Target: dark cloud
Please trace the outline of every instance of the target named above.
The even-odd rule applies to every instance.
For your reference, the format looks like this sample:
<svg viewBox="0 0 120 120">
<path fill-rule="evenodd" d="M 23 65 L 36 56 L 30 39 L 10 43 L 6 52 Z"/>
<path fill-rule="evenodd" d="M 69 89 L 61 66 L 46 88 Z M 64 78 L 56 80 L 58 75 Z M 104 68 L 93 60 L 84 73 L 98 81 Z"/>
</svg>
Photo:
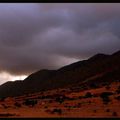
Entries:
<svg viewBox="0 0 120 120">
<path fill-rule="evenodd" d="M 116 51 L 120 48 L 120 33 L 119 35 L 120 27 L 120 3 L 113 4 L 107 3 L 96 4 L 96 3 L 92 4 L 84 3 L 63 3 L 58 3 L 60 4 L 54 3 L 48 4 L 40 3 L 36 4 L 28 3 L 7 3 L 5 4 L 1 3 L 0 6 L 0 72 L 5 71 L 11 74 L 28 74 L 37 70 L 46 68 L 50 69 L 54 69 L 74 61 L 85 59 L 97 53 L 112 53 Z"/>
</svg>

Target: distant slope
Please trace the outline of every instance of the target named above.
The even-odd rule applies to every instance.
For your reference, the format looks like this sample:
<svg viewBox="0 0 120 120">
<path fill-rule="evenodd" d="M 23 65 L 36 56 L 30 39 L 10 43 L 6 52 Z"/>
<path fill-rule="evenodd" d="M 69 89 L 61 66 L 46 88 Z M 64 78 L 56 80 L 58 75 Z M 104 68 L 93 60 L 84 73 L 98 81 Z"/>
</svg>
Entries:
<svg viewBox="0 0 120 120">
<path fill-rule="evenodd" d="M 16 96 L 28 93 L 38 92 L 42 90 L 54 89 L 55 88 L 66 87 L 73 84 L 75 85 L 82 84 L 85 82 L 85 84 L 98 83 L 98 84 L 106 82 L 111 82 L 115 80 L 120 79 L 120 51 L 117 52 L 111 55 L 99 54 L 96 55 L 92 57 L 87 60 L 80 61 L 66 66 L 61 68 L 57 70 L 41 70 L 32 74 L 29 76 L 23 81 L 8 82 L 0 86 L 0 96 L 3 97 L 12 96 Z M 93 77 L 100 74 L 104 74 L 102 76 L 96 77 L 95 78 Z M 92 77 L 95 79 L 93 79 L 87 80 Z M 89 80 L 86 82 L 84 81 Z"/>
</svg>

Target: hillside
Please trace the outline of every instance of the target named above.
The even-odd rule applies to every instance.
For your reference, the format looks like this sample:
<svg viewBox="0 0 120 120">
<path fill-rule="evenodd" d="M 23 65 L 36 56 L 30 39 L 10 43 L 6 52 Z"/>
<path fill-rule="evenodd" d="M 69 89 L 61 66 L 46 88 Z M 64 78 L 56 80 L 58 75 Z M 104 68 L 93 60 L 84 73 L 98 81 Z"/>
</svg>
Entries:
<svg viewBox="0 0 120 120">
<path fill-rule="evenodd" d="M 17 96 L 25 94 L 43 91 L 53 89 L 60 88 L 64 88 L 68 86 L 78 86 L 78 89 L 82 89 L 81 90 L 85 89 L 89 89 L 92 87 L 99 87 L 102 85 L 108 84 L 117 80 L 120 80 L 120 51 L 117 52 L 111 55 L 99 54 L 96 55 L 92 57 L 87 60 L 80 61 L 63 67 L 57 70 L 41 70 L 30 75 L 24 80 L 22 81 L 9 82 L 5 83 L 0 86 L 0 96 L 3 97 L 13 96 Z"/>
<path fill-rule="evenodd" d="M 87 90 L 81 91 L 74 87 L 74 90 L 67 88 L 61 89 L 63 88 L 51 90 L 36 93 L 32 94 L 28 94 L 16 97 L 8 97 L 4 99 L 0 100 L 0 117 L 5 118 L 32 118 L 52 118 L 71 118 L 69 117 L 78 118 L 90 118 L 88 117 L 95 118 L 104 118 L 102 117 L 109 118 L 119 118 L 120 116 L 120 81 L 116 81 L 107 85 L 97 88 L 92 88 Z"/>
</svg>

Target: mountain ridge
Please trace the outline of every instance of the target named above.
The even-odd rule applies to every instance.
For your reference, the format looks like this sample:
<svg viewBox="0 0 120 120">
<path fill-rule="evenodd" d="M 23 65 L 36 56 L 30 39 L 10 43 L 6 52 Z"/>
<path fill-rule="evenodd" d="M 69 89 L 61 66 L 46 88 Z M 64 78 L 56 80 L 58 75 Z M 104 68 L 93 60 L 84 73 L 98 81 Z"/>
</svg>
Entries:
<svg viewBox="0 0 120 120">
<path fill-rule="evenodd" d="M 120 70 L 120 51 L 118 51 L 110 55 L 102 54 L 100 53 L 93 56 L 86 60 L 76 62 L 66 66 L 60 68 L 56 70 L 50 70 L 44 69 L 31 74 L 27 78 L 22 81 L 10 81 L 5 83 L 0 86 L 0 96 L 4 97 L 13 96 L 17 96 L 30 93 L 37 92 L 45 90 L 53 89 L 58 88 L 66 87 L 70 85 L 84 82 L 87 79 L 98 74 L 100 74 L 104 72 L 105 74 L 102 79 L 106 78 L 107 81 L 110 75 L 111 76 L 109 72 L 110 72 L 113 74 L 113 78 L 110 79 L 113 80 L 119 78 L 120 78 L 120 75 L 118 75 Z M 94 79 L 94 82 L 98 83 L 101 82 L 101 83 L 105 81 L 102 81 L 99 76 L 99 78 Z M 88 81 L 91 83 L 93 81 Z"/>
</svg>

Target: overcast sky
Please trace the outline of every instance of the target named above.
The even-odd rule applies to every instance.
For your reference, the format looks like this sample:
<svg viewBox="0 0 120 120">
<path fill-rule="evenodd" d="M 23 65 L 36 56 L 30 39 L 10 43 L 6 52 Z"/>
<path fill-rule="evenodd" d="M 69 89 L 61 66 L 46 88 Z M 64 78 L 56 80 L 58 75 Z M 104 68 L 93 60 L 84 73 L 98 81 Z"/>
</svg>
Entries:
<svg viewBox="0 0 120 120">
<path fill-rule="evenodd" d="M 43 69 L 55 69 L 74 62 L 81 60 L 86 59 L 97 53 L 106 53 L 110 54 L 115 52 L 120 49 L 120 3 L 86 3 L 33 3 L 0 3 L 0 84 L 6 81 L 15 79 L 16 77 L 20 79 L 20 76 L 27 75 L 38 70 Z"/>
</svg>

